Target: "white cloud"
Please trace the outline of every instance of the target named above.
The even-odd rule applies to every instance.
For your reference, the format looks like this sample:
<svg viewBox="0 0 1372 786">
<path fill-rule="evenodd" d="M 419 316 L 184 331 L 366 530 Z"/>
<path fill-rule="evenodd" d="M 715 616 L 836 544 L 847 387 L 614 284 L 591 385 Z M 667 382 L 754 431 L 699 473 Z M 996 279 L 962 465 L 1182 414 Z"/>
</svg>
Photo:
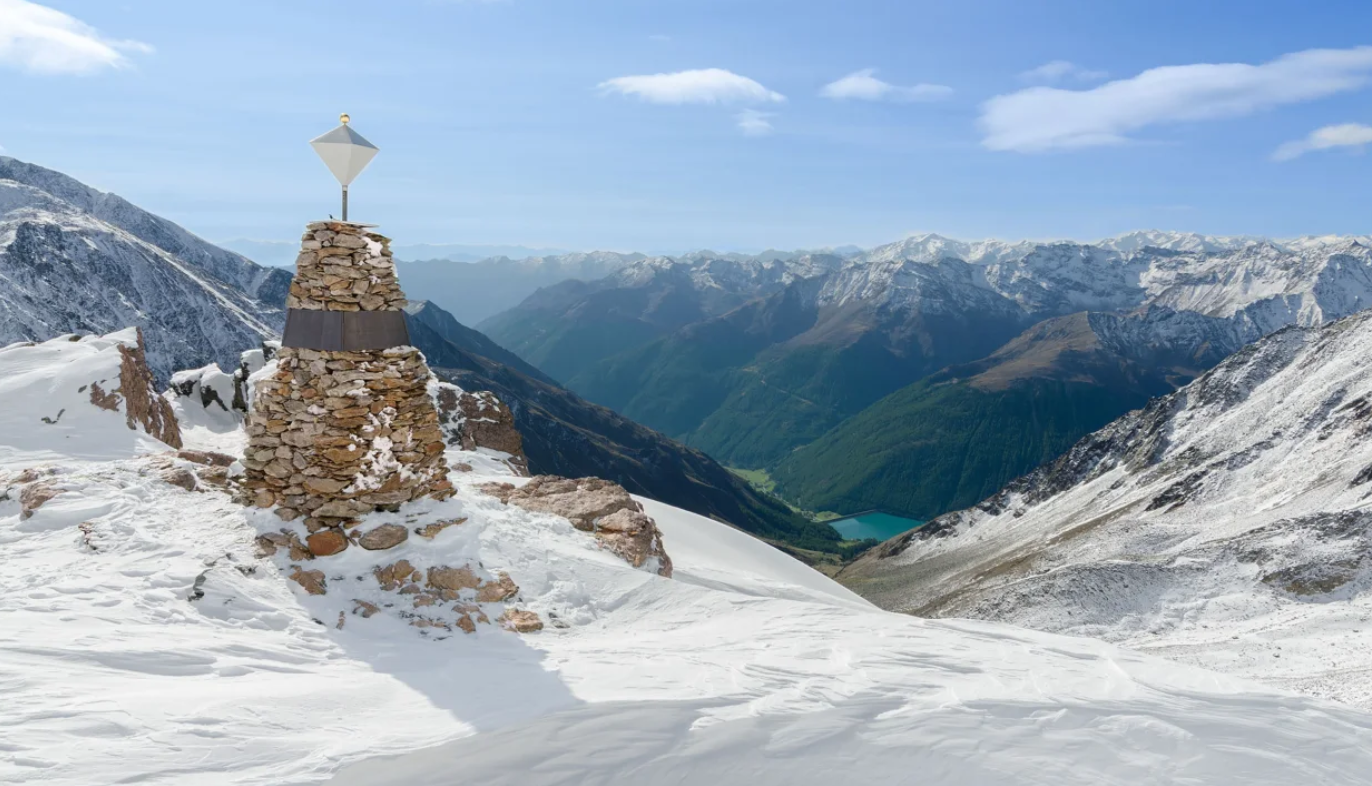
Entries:
<svg viewBox="0 0 1372 786">
<path fill-rule="evenodd" d="M 607 80 L 598 86 L 602 92 L 634 96 L 653 103 L 670 104 L 719 104 L 780 103 L 786 100 L 784 96 L 767 88 L 755 81 L 723 69 L 711 68 L 652 75 L 628 76 Z"/>
<path fill-rule="evenodd" d="M 1055 83 L 1068 79 L 1086 82 L 1099 80 L 1107 77 L 1108 73 L 1103 71 L 1087 69 L 1065 60 L 1055 60 L 1021 73 L 1017 76 L 1023 81 L 1037 83 Z"/>
<path fill-rule="evenodd" d="M 769 113 L 751 109 L 747 109 L 736 115 L 737 127 L 747 136 L 758 137 L 772 135 L 774 128 L 769 119 L 775 117 L 775 113 Z"/>
<path fill-rule="evenodd" d="M 1307 101 L 1363 87 L 1372 73 L 1372 46 L 1341 50 L 1310 50 L 1286 55 L 1265 64 L 1200 64 L 1154 68 L 1129 79 L 1115 81 L 1087 90 L 1076 91 L 1038 86 L 992 98 L 983 104 L 980 120 L 984 146 L 992 150 L 1034 152 L 1126 143 L 1128 134 L 1151 125 L 1241 116 L 1285 104 Z"/>
<path fill-rule="evenodd" d="M 1322 151 L 1340 147 L 1355 148 L 1359 150 L 1372 143 L 1372 126 L 1350 123 L 1323 127 L 1314 131 L 1304 139 L 1285 143 L 1274 152 L 1272 158 L 1277 161 L 1284 161 L 1293 159 L 1310 152 Z"/>
<path fill-rule="evenodd" d="M 146 53 L 153 51 L 150 46 L 141 42 L 108 39 L 88 25 L 60 11 L 25 0 L 0 0 L 0 64 L 36 73 L 53 74 L 87 74 L 106 68 L 126 67 L 130 64 L 125 53 L 137 52 Z"/>
<path fill-rule="evenodd" d="M 827 85 L 819 91 L 822 97 L 838 100 L 893 101 L 930 101 L 942 99 L 952 94 L 954 89 L 946 86 L 930 84 L 919 84 L 907 87 L 893 85 L 875 77 L 876 69 L 865 69 L 853 73 Z"/>
</svg>

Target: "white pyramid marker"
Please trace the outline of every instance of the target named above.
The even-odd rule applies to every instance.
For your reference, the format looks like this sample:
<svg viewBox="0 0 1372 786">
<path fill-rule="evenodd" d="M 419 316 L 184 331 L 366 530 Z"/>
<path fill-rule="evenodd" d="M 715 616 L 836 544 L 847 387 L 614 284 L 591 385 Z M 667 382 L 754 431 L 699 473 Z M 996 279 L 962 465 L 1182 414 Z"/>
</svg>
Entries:
<svg viewBox="0 0 1372 786">
<path fill-rule="evenodd" d="M 350 118 L 346 113 L 340 116 L 341 125 L 311 141 L 311 145 L 342 186 L 343 196 L 342 220 L 348 221 L 348 186 L 368 165 L 380 150 L 356 132 L 348 125 Z"/>
</svg>

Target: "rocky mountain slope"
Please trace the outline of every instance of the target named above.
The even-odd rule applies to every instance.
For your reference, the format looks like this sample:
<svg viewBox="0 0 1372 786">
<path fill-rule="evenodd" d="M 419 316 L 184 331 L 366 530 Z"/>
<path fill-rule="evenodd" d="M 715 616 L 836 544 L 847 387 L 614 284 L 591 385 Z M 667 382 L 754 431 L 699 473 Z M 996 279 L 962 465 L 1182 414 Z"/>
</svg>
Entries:
<svg viewBox="0 0 1372 786">
<path fill-rule="evenodd" d="M 503 363 L 484 355 L 490 340 L 467 328 L 440 333 L 433 325 L 457 325 L 455 321 L 431 303 L 406 315 L 413 344 L 422 350 L 437 375 L 468 390 L 490 390 L 511 407 L 533 473 L 576 477 L 593 476 L 612 480 L 625 488 L 726 522 L 776 543 L 832 553 L 840 549 L 838 533 L 829 526 L 806 521 L 772 498 L 760 494 L 703 453 L 685 447 L 606 408 L 588 402 L 537 373 L 526 373 L 519 365 Z"/>
<path fill-rule="evenodd" d="M 539 290 L 514 308 L 476 325 L 479 329 L 563 383 L 589 365 L 623 351 L 629 351 L 681 327 L 722 314 L 754 298 L 777 292 L 791 283 L 834 269 L 842 262 L 839 256 L 826 254 L 715 257 L 702 253 L 677 259 L 662 257 L 638 260 L 601 279 L 590 281 L 572 280 Z"/>
<path fill-rule="evenodd" d="M 1062 456 L 970 509 L 941 517 L 868 553 L 840 574 L 843 581 L 885 607 L 926 616 L 972 617 L 1005 621 L 1051 631 L 1094 636 L 1288 687 L 1372 708 L 1372 515 L 1371 369 L 1365 361 L 1372 346 L 1372 312 L 1363 312 L 1321 328 L 1287 328 L 1238 352 L 1204 376 L 1082 440 Z"/>
<path fill-rule="evenodd" d="M 622 782 L 777 786 L 800 783 L 899 783 L 918 771 L 976 785 L 1189 782 L 1223 785 L 1362 784 L 1372 763 L 1372 715 L 1099 643 L 982 622 L 918 620 L 878 610 L 809 568 L 732 529 L 653 500 L 639 500 L 674 565 L 669 578 L 652 559 L 638 566 L 577 525 L 587 512 L 530 502 L 556 483 L 519 478 L 484 451 L 449 450 L 457 496 L 365 517 L 360 532 L 396 527 L 415 533 L 388 548 L 358 543 L 334 556 L 309 559 L 282 535 L 275 515 L 240 507 L 219 486 L 198 481 L 194 461 L 153 440 L 93 459 L 67 454 L 64 440 L 0 456 L 0 593 L 0 684 L 5 685 L 0 780 L 70 786 L 104 783 L 369 784 L 553 784 Z M 17 378 L 11 362 L 35 365 L 33 352 L 0 353 L 0 380 Z M 100 376 L 91 353 L 65 365 L 74 378 Z M 242 435 L 228 430 L 212 446 L 241 451 Z M 26 510 L 22 501 L 39 484 L 56 492 Z M 36 444 L 45 426 L 37 422 L 21 437 Z M 192 441 L 204 430 L 187 422 Z"/>
<path fill-rule="evenodd" d="M 106 333 L 128 327 L 143 328 L 151 368 L 164 381 L 173 370 L 214 362 L 233 364 L 242 350 L 279 331 L 285 319 L 281 308 L 291 276 L 283 270 L 262 268 L 237 255 L 215 247 L 167 221 L 139 209 L 115 195 L 100 192 L 59 173 L 0 156 L 0 343 L 45 339 L 65 333 Z"/>
<path fill-rule="evenodd" d="M 970 503 L 1129 409 L 1188 380 L 1246 343 L 1290 324 L 1314 326 L 1372 305 L 1372 249 L 1355 238 L 1307 238 L 1279 243 L 1148 231 L 1100 243 L 962 242 L 925 234 L 873 250 L 726 314 L 698 322 L 589 366 L 566 380 L 571 389 L 734 465 L 774 470 L 783 493 L 811 508 L 847 512 L 878 506 L 925 518 Z M 1096 331 L 1102 354 L 1087 362 L 1043 321 L 1075 316 Z M 1002 367 L 996 394 L 987 398 L 979 385 L 949 389 L 946 383 L 985 373 L 987 368 L 943 368 L 984 361 Z M 895 423 L 886 443 L 917 447 L 864 453 L 863 445 Z M 960 412 L 954 424 L 931 422 L 935 410 L 946 405 Z M 1048 419 L 1045 433 L 1026 432 L 1025 414 Z M 575 349 L 558 345 L 563 365 L 584 362 Z M 549 343 L 581 341 L 576 334 L 543 331 Z M 970 442 L 982 456 L 972 456 L 966 474 L 957 469 Z M 1071 362 L 1033 361 L 1027 374 L 1023 358 L 1069 357 Z M 835 460 L 852 467 L 834 478 Z M 798 450 L 824 436 L 812 451 Z"/>
<path fill-rule="evenodd" d="M 1081 437 L 1189 381 L 1258 336 L 1251 324 L 1191 312 L 1152 307 L 1130 314 L 1087 312 L 1044 320 L 982 360 L 947 368 L 884 398 L 812 442 L 789 453 L 772 467 L 771 475 L 783 495 L 808 509 L 844 511 L 883 509 L 921 520 L 974 504 L 1021 475 L 1064 452 Z"/>
</svg>

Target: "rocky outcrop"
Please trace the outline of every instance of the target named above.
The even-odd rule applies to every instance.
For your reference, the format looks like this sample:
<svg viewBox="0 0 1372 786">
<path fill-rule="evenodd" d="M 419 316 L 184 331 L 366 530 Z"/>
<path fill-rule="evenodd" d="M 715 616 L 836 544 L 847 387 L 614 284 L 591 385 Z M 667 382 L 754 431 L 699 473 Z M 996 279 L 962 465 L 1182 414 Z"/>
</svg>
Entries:
<svg viewBox="0 0 1372 786">
<path fill-rule="evenodd" d="M 31 482 L 23 487 L 19 493 L 19 500 L 21 507 L 20 519 L 26 520 L 32 517 L 36 511 L 49 501 L 63 493 L 61 489 L 44 482 Z"/>
<path fill-rule="evenodd" d="M 431 392 L 436 402 L 445 440 L 448 445 L 470 451 L 482 448 L 498 451 L 510 455 L 506 461 L 518 475 L 528 476 L 528 462 L 523 451 L 522 437 L 515 427 L 513 412 L 492 393 L 487 391 L 469 392 L 450 383 L 433 383 Z"/>
<path fill-rule="evenodd" d="M 530 511 L 548 513 L 566 518 L 579 530 L 592 533 L 602 547 L 623 558 L 636 568 L 648 566 L 661 576 L 672 576 L 672 563 L 663 545 L 662 536 L 655 523 L 620 485 L 597 478 L 570 479 L 553 476 L 537 476 L 521 486 L 505 483 L 486 484 L 480 488 L 504 502 Z"/>
<path fill-rule="evenodd" d="M 128 427 L 132 430 L 141 430 L 175 448 L 183 447 L 179 425 L 169 402 L 158 394 L 155 380 L 147 362 L 146 349 L 142 331 L 138 329 L 136 345 L 131 346 L 121 343 L 118 348 L 121 356 L 120 377 L 120 387 L 112 393 L 123 397 L 123 409 Z M 92 402 L 96 397 L 96 386 L 92 384 Z"/>
</svg>

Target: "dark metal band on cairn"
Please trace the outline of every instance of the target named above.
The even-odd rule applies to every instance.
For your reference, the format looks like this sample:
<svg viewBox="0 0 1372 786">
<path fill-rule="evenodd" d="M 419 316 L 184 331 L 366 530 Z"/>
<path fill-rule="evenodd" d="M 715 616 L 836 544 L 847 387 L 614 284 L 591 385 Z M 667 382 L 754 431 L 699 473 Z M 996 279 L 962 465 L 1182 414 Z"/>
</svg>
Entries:
<svg viewBox="0 0 1372 786">
<path fill-rule="evenodd" d="M 368 311 L 346 312 L 299 309 L 289 309 L 282 341 L 283 347 L 346 352 L 380 350 L 409 345 L 410 341 L 403 311 Z"/>
</svg>

